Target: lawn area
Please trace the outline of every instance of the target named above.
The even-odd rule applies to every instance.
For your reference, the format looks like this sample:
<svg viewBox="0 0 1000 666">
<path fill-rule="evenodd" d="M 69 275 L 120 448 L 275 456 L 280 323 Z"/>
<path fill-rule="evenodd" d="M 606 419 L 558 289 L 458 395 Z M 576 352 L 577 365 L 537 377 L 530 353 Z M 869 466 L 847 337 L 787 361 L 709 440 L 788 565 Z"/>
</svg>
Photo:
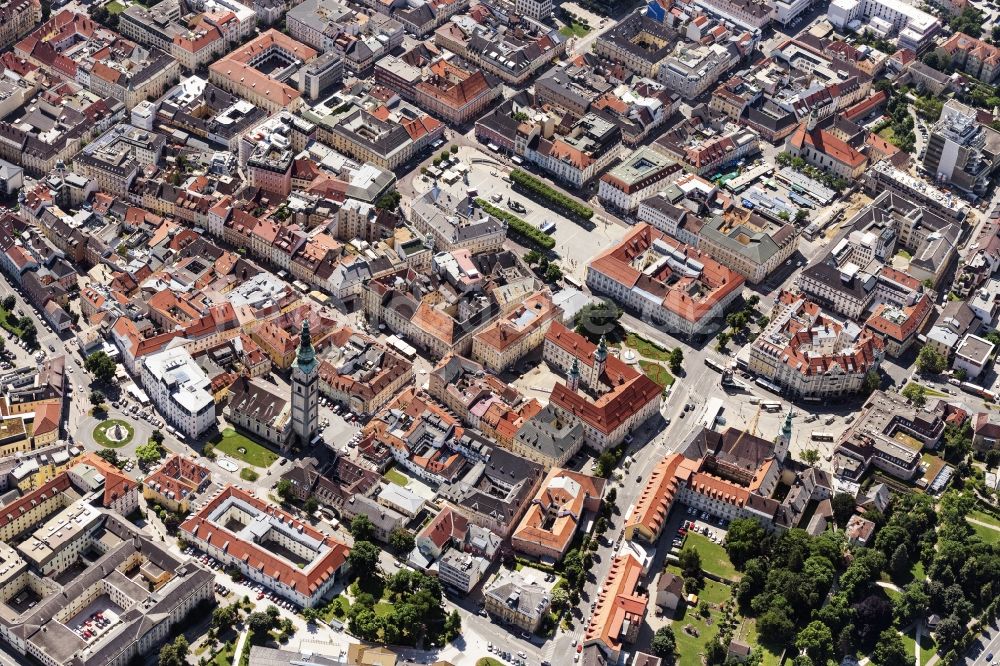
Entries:
<svg viewBox="0 0 1000 666">
<path fill-rule="evenodd" d="M 926 452 L 921 455 L 921 461 L 927 465 L 927 469 L 923 477 L 928 483 L 932 482 L 945 464 L 944 460 L 938 456 Z"/>
<path fill-rule="evenodd" d="M 936 644 L 933 639 L 925 630 L 921 638 L 921 653 L 920 666 L 924 666 L 929 661 L 936 651 Z M 911 633 L 902 633 L 903 642 L 906 647 L 908 654 L 915 659 L 916 652 L 915 629 L 911 629 Z"/>
<path fill-rule="evenodd" d="M 908 260 L 912 259 L 912 255 L 904 249 L 900 249 L 897 253 L 896 257 L 897 256 L 903 259 Z M 892 132 L 891 128 L 886 128 L 890 133 Z M 882 138 L 886 138 L 891 141 L 887 136 Z M 880 131 L 879 135 L 881 136 L 882 134 Z"/>
<path fill-rule="evenodd" d="M 654 360 L 665 361 L 669 361 L 669 351 L 658 345 L 644 338 L 633 333 L 628 333 L 625 340 L 625 345 L 633 349 L 642 356 Z"/>
<path fill-rule="evenodd" d="M 891 126 L 887 126 L 878 132 L 878 136 L 882 138 L 891 143 L 893 142 L 894 136 L 894 132 Z"/>
<path fill-rule="evenodd" d="M 926 573 L 924 569 L 924 566 L 920 560 L 917 560 L 911 568 L 911 574 L 914 580 L 923 581 L 926 577 Z"/>
<path fill-rule="evenodd" d="M 376 616 L 380 617 L 385 617 L 391 614 L 394 607 L 391 601 L 380 600 L 382 601 L 377 602 L 374 609 Z"/>
<path fill-rule="evenodd" d="M 501 662 L 489 657 L 482 657 L 476 661 L 476 666 L 504 666 Z"/>
<path fill-rule="evenodd" d="M 132 440 L 134 433 L 133 427 L 125 421 L 118 419 L 109 419 L 102 422 L 96 426 L 93 432 L 93 436 L 96 442 L 102 446 L 108 448 L 119 448 L 127 444 Z M 124 437 L 119 441 L 109 438 L 107 432 L 119 424 L 125 433 Z"/>
<path fill-rule="evenodd" d="M 566 37 L 582 37 L 589 33 L 590 28 L 578 22 L 574 21 L 574 22 L 559 29 L 560 34 Z"/>
<path fill-rule="evenodd" d="M 995 544 L 1000 543 L 1000 531 L 981 525 L 970 523 L 971 526 L 975 532 L 984 543 L 991 544 Z"/>
<path fill-rule="evenodd" d="M 676 379 L 670 374 L 668 370 L 658 363 L 652 361 L 640 360 L 639 364 L 644 374 L 657 384 L 664 388 L 671 386 Z"/>
<path fill-rule="evenodd" d="M 712 604 L 721 605 L 729 599 L 732 591 L 729 585 L 709 579 L 705 579 L 705 586 L 699 595 L 699 600 L 704 600 Z"/>
<path fill-rule="evenodd" d="M 924 390 L 924 395 L 928 397 L 947 397 L 947 394 L 944 393 L 920 384 L 916 382 L 910 382 L 907 386 L 914 384 L 921 386 Z"/>
<path fill-rule="evenodd" d="M 19 324 L 12 324 L 8 318 L 11 313 L 0 305 L 0 325 L 4 329 L 12 333 L 19 338 L 23 335 L 23 331 Z M 14 319 L 19 321 L 19 317 L 15 314 Z"/>
<path fill-rule="evenodd" d="M 780 648 L 764 644 L 760 642 L 756 629 L 756 620 L 749 618 L 745 618 L 743 622 L 733 635 L 743 638 L 745 643 L 753 648 L 761 647 L 763 657 L 762 662 L 763 666 L 780 666 L 781 652 Z"/>
<path fill-rule="evenodd" d="M 382 478 L 385 480 L 406 488 L 410 480 L 403 474 L 394 468 L 389 468 Z"/>
<path fill-rule="evenodd" d="M 729 580 L 738 581 L 741 576 L 734 568 L 723 546 L 713 542 L 703 535 L 689 532 L 686 537 L 684 543 L 685 547 L 691 546 L 698 551 L 701 557 L 703 571 Z"/>
<path fill-rule="evenodd" d="M 109 14 L 119 14 L 125 10 L 125 6 L 116 0 L 114 0 L 111 2 L 104 6 L 108 10 Z"/>
<path fill-rule="evenodd" d="M 328 622 L 334 619 L 337 619 L 342 621 L 346 620 L 347 612 L 350 607 L 350 601 L 342 594 L 332 600 L 322 611 L 322 619 Z M 335 611 L 339 607 L 341 611 L 339 619 Z"/>
<path fill-rule="evenodd" d="M 245 467 L 240 469 L 240 477 L 244 480 L 249 482 L 253 482 L 259 479 L 259 474 L 250 468 Z"/>
<path fill-rule="evenodd" d="M 677 654 L 676 665 L 681 666 L 701 666 L 705 643 L 718 633 L 718 622 L 723 618 L 719 611 L 712 609 L 708 618 L 704 618 L 693 608 L 683 606 L 683 614 L 674 619 L 673 624 L 674 633 L 676 637 Z M 688 631 L 694 632 L 695 636 Z"/>
<path fill-rule="evenodd" d="M 218 666 L 231 666 L 235 652 L 235 648 L 238 637 L 231 642 L 224 644 L 222 648 L 218 652 L 213 655 L 212 659 L 209 663 Z M 249 645 L 245 649 L 249 650 Z"/>
<path fill-rule="evenodd" d="M 895 440 L 914 451 L 919 452 L 923 448 L 923 444 L 915 438 L 903 432 L 897 432 L 894 436 Z"/>
<path fill-rule="evenodd" d="M 968 517 L 993 526 L 1000 530 L 1000 520 L 991 515 L 981 511 L 975 510 L 969 513 Z"/>
<path fill-rule="evenodd" d="M 277 454 L 258 443 L 239 433 L 235 429 L 227 428 L 222 432 L 220 441 L 213 443 L 216 449 L 232 457 L 258 467 L 268 467 L 278 458 Z"/>
</svg>

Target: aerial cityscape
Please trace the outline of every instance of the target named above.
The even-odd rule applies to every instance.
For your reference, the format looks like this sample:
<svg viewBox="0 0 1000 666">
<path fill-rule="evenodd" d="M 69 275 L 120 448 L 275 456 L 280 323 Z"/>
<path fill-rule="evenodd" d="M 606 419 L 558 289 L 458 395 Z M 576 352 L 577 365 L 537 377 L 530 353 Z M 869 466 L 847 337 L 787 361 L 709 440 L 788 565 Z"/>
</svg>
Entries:
<svg viewBox="0 0 1000 666">
<path fill-rule="evenodd" d="M 988 666 L 1000 660 L 1000 2 L 976 0 L 0 0 L 0 666 Z"/>
</svg>

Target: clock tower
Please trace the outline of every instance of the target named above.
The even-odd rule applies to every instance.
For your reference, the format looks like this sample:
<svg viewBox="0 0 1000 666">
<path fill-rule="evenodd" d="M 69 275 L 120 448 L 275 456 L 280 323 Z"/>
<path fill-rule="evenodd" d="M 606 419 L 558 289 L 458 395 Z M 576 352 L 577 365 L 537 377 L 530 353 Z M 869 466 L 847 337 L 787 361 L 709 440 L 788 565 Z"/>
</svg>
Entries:
<svg viewBox="0 0 1000 666">
<path fill-rule="evenodd" d="M 308 318 L 303 324 L 300 337 L 300 343 L 292 369 L 291 382 L 292 397 L 291 402 L 291 409 L 293 436 L 303 448 L 308 446 L 318 427 L 318 402 L 319 398 L 318 365 L 314 349 L 312 345 Z"/>
</svg>

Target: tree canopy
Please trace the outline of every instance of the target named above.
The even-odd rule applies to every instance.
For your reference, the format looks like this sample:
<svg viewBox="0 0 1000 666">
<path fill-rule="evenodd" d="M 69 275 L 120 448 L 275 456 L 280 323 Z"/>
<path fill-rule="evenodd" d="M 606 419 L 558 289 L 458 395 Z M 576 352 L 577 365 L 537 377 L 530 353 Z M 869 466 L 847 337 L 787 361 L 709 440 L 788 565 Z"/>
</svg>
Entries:
<svg viewBox="0 0 1000 666">
<path fill-rule="evenodd" d="M 663 626 L 656 630 L 651 643 L 652 654 L 667 662 L 672 662 L 676 652 L 676 638 L 672 626 Z"/>
<path fill-rule="evenodd" d="M 87 371 L 93 374 L 96 380 L 103 383 L 109 382 L 114 377 L 116 369 L 116 363 L 103 351 L 96 351 L 87 356 L 84 366 Z"/>
<path fill-rule="evenodd" d="M 350 526 L 350 531 L 355 540 L 368 541 L 372 539 L 374 532 L 374 526 L 369 518 L 365 515 L 361 514 L 354 517 Z"/>
<path fill-rule="evenodd" d="M 370 579 L 377 575 L 378 569 L 379 550 L 373 543 L 363 540 L 355 541 L 348 557 L 348 561 L 352 571 L 362 582 Z"/>
<path fill-rule="evenodd" d="M 929 346 L 924 346 L 920 351 L 917 358 L 917 366 L 920 372 L 934 374 L 941 373 L 947 366 L 947 359 L 933 348 Z"/>
</svg>

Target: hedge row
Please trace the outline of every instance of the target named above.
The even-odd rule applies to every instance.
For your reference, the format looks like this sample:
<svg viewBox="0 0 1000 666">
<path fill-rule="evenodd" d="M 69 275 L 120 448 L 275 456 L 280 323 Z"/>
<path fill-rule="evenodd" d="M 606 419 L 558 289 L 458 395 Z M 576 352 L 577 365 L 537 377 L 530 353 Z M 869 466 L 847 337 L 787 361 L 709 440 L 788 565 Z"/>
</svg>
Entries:
<svg viewBox="0 0 1000 666">
<path fill-rule="evenodd" d="M 551 250 L 555 245 L 554 239 L 520 218 L 489 203 L 480 197 L 474 201 L 487 213 L 508 223 L 510 229 L 530 242 L 544 250 Z"/>
<path fill-rule="evenodd" d="M 559 192 L 528 173 L 518 169 L 514 169 L 510 172 L 510 177 L 513 183 L 528 190 L 533 194 L 548 201 L 554 206 L 578 218 L 585 220 L 590 220 L 594 214 L 592 209 Z"/>
</svg>

